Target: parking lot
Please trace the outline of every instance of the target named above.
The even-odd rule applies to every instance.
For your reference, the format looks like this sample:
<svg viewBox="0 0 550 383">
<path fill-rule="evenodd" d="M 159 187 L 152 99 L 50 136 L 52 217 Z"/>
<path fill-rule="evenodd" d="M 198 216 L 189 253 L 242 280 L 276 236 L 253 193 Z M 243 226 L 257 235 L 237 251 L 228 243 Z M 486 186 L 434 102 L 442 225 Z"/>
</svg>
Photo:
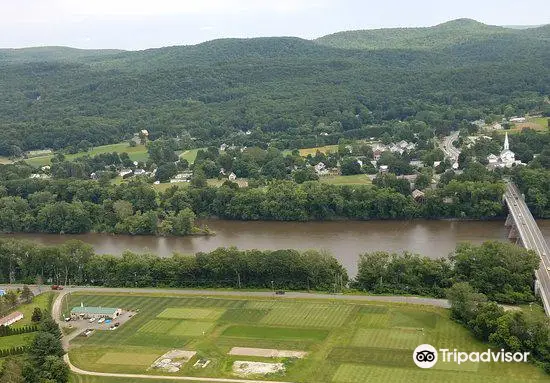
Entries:
<svg viewBox="0 0 550 383">
<path fill-rule="evenodd" d="M 86 329 L 99 330 L 110 330 L 113 328 L 120 327 L 129 320 L 135 315 L 138 314 L 134 311 L 123 311 L 116 319 L 109 321 L 108 319 L 102 323 L 98 323 L 98 319 L 97 319 L 90 323 L 90 319 L 72 319 L 66 323 L 66 327 L 72 328 L 76 328 L 80 333 Z M 114 326 L 118 323 L 118 326 Z"/>
</svg>

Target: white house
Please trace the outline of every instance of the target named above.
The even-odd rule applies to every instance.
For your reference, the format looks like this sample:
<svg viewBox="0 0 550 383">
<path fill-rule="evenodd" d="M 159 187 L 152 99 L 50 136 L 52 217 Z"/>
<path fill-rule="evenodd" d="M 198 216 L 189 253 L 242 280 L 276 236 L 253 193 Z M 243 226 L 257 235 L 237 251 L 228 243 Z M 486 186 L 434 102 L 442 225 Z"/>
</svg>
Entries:
<svg viewBox="0 0 550 383">
<path fill-rule="evenodd" d="M 134 172 L 130 169 L 122 169 L 119 173 L 119 175 L 120 177 L 124 177 L 128 175 L 133 173 Z"/>
<path fill-rule="evenodd" d="M 231 172 L 228 177 L 229 180 L 232 181 L 236 180 L 237 178 L 237 176 L 232 172 Z"/>
<path fill-rule="evenodd" d="M 320 162 L 314 166 L 315 172 L 319 175 L 327 174 L 328 170 L 326 169 L 326 165 L 322 162 Z"/>
<path fill-rule="evenodd" d="M 388 165 L 380 165 L 379 170 L 380 173 L 387 173 L 388 171 Z"/>
<path fill-rule="evenodd" d="M 219 148 L 220 151 L 225 151 L 227 149 L 228 145 L 224 143 L 222 143 Z"/>
<path fill-rule="evenodd" d="M 2 318 L 0 318 L 0 326 L 9 326 L 14 323 L 20 320 L 24 317 L 23 313 L 16 311 Z"/>
<path fill-rule="evenodd" d="M 513 117 L 509 119 L 510 122 L 517 123 L 522 123 L 526 121 L 526 118 L 524 117 Z"/>
<path fill-rule="evenodd" d="M 147 172 L 143 169 L 136 169 L 133 171 L 134 175 L 143 175 Z"/>
<path fill-rule="evenodd" d="M 170 183 L 189 182 L 192 175 L 192 172 L 188 171 L 184 172 L 183 172 L 176 175 L 171 179 L 170 178 Z"/>
</svg>

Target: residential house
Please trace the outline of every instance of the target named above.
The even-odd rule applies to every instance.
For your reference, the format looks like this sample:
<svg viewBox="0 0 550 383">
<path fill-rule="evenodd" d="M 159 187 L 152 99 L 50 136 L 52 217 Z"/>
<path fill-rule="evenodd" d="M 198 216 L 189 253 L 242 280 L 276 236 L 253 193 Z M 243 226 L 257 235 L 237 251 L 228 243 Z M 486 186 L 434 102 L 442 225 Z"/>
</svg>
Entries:
<svg viewBox="0 0 550 383">
<path fill-rule="evenodd" d="M 230 181 L 234 181 L 238 178 L 237 177 L 233 172 L 231 172 L 228 177 L 228 178 Z"/>
<path fill-rule="evenodd" d="M 16 311 L 2 318 L 0 318 L 0 326 L 9 326 L 24 318 L 24 314 L 18 311 Z"/>
<path fill-rule="evenodd" d="M 388 171 L 388 165 L 380 165 L 379 168 L 379 172 L 382 173 L 387 173 Z"/>
<path fill-rule="evenodd" d="M 325 164 L 322 162 L 320 162 L 314 166 L 315 172 L 319 175 L 323 175 L 328 173 L 328 171 Z"/>
<path fill-rule="evenodd" d="M 133 174 L 133 171 L 130 169 L 123 169 L 119 172 L 119 176 L 123 178 L 126 178 Z"/>
<path fill-rule="evenodd" d="M 135 169 L 133 172 L 133 174 L 137 176 L 141 175 L 145 175 L 146 171 L 143 169 Z"/>
</svg>

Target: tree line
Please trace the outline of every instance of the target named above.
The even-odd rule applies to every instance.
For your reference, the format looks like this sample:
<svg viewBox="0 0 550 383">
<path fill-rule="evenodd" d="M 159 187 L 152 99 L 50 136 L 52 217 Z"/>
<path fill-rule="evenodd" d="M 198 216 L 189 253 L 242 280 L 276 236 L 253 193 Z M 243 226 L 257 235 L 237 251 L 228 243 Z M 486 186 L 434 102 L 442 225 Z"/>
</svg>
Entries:
<svg viewBox="0 0 550 383">
<path fill-rule="evenodd" d="M 451 305 L 451 317 L 472 331 L 476 338 L 496 348 L 501 348 L 513 352 L 529 352 L 529 360 L 550 374 L 550 321 L 543 313 L 529 310 L 515 310 L 507 311 L 501 306 L 467 282 L 461 282 L 455 284 L 447 290 L 447 296 Z"/>
<path fill-rule="evenodd" d="M 0 282 L 23 282 L 32 283 L 38 274 L 45 281 L 60 284 L 96 285 L 115 287 L 224 287 L 247 288 L 273 288 L 299 290 L 310 290 L 333 291 L 336 282 L 339 290 L 346 285 L 349 278 L 343 266 L 332 256 L 324 252 L 311 250 L 301 252 L 294 250 L 251 250 L 241 251 L 234 248 L 220 248 L 208 253 L 200 252 L 194 255 L 175 254 L 171 257 L 161 258 L 151 254 L 138 254 L 127 251 L 120 256 L 95 254 L 91 246 L 80 241 L 69 241 L 59 246 L 42 246 L 23 241 L 7 240 L 0 240 Z"/>
<path fill-rule="evenodd" d="M 401 254 L 382 252 L 367 253 L 360 255 L 357 275 L 351 286 L 359 290 L 380 294 L 408 294 L 432 296 L 441 298 L 446 296 L 446 289 L 450 288 L 454 283 L 467 282 L 490 299 L 502 303 L 519 303 L 535 301 L 534 290 L 535 277 L 534 272 L 538 267 L 540 260 L 537 254 L 509 243 L 493 242 L 486 242 L 480 245 L 459 244 L 449 258 L 433 259 L 405 252 Z"/>
<path fill-rule="evenodd" d="M 501 182 L 481 181 L 465 181 L 454 179 L 434 190 L 427 190 L 423 201 L 414 201 L 408 188 L 400 181 L 379 182 L 375 185 L 332 185 L 309 181 L 298 184 L 292 181 L 278 180 L 270 182 L 265 186 L 239 188 L 237 184 L 229 182 L 218 188 L 194 183 L 189 187 L 172 186 L 163 192 L 157 192 L 151 185 L 139 180 L 134 180 L 117 185 L 105 185 L 96 181 L 71 179 L 53 180 L 20 179 L 0 181 L 0 232 L 84 233 L 89 231 L 141 235 L 185 235 L 206 232 L 195 227 L 195 217 L 218 217 L 223 219 L 293 221 L 344 219 L 365 220 L 378 219 L 445 218 L 485 218 L 500 217 L 504 215 L 502 200 L 505 185 Z"/>
<path fill-rule="evenodd" d="M 151 254 L 138 254 L 127 251 L 120 256 L 95 254 L 91 246 L 80 241 L 70 240 L 59 246 L 43 246 L 24 241 L 10 240 L 0 240 L 0 282 L 10 282 L 31 283 L 39 276 L 46 281 L 57 284 L 96 285 L 114 287 L 206 287 L 271 288 L 330 291 L 346 286 L 350 279 L 344 267 L 328 252 L 312 250 L 303 251 L 291 250 L 239 250 L 235 248 L 219 248 L 208 253 L 200 252 L 194 255 L 175 254 L 169 257 L 161 258 Z M 493 300 L 504 303 L 534 302 L 534 270 L 538 268 L 539 258 L 535 253 L 512 244 L 497 242 L 486 242 L 481 245 L 459 244 L 450 258 L 432 259 L 408 253 L 399 255 L 382 252 L 367 253 L 360 255 L 358 263 L 358 274 L 350 283 L 351 288 L 376 294 L 409 294 L 444 297 L 446 289 L 454 283 L 466 281 Z"/>
</svg>

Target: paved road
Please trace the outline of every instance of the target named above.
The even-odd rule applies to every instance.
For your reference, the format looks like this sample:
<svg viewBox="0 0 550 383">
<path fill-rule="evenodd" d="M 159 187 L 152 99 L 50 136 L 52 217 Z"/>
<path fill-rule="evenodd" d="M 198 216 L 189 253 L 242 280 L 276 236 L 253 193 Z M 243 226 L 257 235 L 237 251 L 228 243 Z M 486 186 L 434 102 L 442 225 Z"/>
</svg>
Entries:
<svg viewBox="0 0 550 383">
<path fill-rule="evenodd" d="M 521 194 L 518 188 L 512 183 L 507 183 L 507 188 L 505 193 L 505 197 L 509 211 L 513 218 L 522 243 L 525 248 L 535 251 L 541 259 L 540 267 L 536 272 L 536 276 L 539 283 L 541 295 L 546 314 L 550 316 L 550 249 Z"/>
<path fill-rule="evenodd" d="M 253 297 L 273 297 L 274 293 L 266 291 L 225 291 L 202 289 L 173 289 L 151 288 L 113 288 L 99 287 L 75 286 L 66 288 L 60 291 L 59 296 L 54 305 L 59 301 L 62 296 L 70 292 L 78 292 L 123 293 L 133 294 L 140 293 L 156 293 L 166 295 L 187 295 L 210 296 L 223 296 L 228 297 L 233 296 L 244 297 L 248 296 Z M 340 300 L 386 302 L 404 303 L 413 304 L 434 306 L 446 308 L 450 307 L 449 302 L 445 299 L 440 299 L 423 297 L 405 296 L 354 295 L 309 293 L 303 292 L 286 292 L 285 295 L 276 295 L 276 299 L 293 299 L 297 298 L 306 299 L 331 299 Z M 21 288 L 24 285 L 18 284 L 12 285 L 0 285 L 0 288 L 9 289 Z M 49 289 L 45 285 L 41 290 L 43 291 Z M 37 290 L 36 286 L 29 286 L 33 290 Z"/>
<path fill-rule="evenodd" d="M 440 144 L 440 148 L 451 161 L 453 163 L 458 162 L 458 158 L 460 153 L 459 149 L 453 146 L 453 142 L 457 140 L 459 136 L 459 132 L 457 131 L 448 136 L 444 137 Z"/>
<path fill-rule="evenodd" d="M 136 374 L 103 373 L 83 370 L 73 365 L 70 361 L 68 354 L 64 354 L 64 360 L 68 365 L 71 371 L 77 374 L 82 375 L 109 377 L 116 377 L 130 379 L 138 379 L 177 380 L 184 381 L 207 382 L 243 383 L 292 383 L 288 382 L 276 381 L 239 379 L 219 378 L 194 377 L 186 376 L 175 376 Z"/>
</svg>

